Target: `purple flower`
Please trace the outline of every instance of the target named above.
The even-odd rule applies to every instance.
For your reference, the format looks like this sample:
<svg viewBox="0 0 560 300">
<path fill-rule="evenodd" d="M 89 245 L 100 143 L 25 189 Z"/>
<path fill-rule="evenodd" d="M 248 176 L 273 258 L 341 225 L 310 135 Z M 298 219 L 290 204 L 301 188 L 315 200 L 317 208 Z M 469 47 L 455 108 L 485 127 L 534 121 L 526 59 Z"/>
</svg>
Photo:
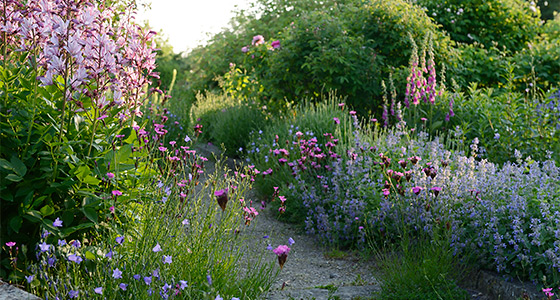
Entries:
<svg viewBox="0 0 560 300">
<path fill-rule="evenodd" d="M 290 246 L 294 244 L 296 242 L 293 240 L 294 239 L 290 237 L 288 240 L 288 242 Z"/>
<path fill-rule="evenodd" d="M 152 281 L 152 277 L 150 276 L 146 276 L 148 277 L 144 277 L 144 281 L 146 285 L 150 285 Z"/>
<path fill-rule="evenodd" d="M 113 272 L 112 276 L 114 279 L 118 279 L 122 278 L 122 271 L 121 271 L 117 268 L 113 270 Z"/>
<path fill-rule="evenodd" d="M 222 297 L 219 295 L 218 294 L 214 300 L 224 300 L 223 297 Z"/>
<path fill-rule="evenodd" d="M 69 293 L 69 297 L 72 298 L 77 298 L 79 294 L 79 291 L 70 290 Z"/>
<path fill-rule="evenodd" d="M 241 48 L 241 50 L 243 53 L 247 53 L 249 50 L 250 49 L 246 46 L 245 46 Z"/>
<path fill-rule="evenodd" d="M 36 275 L 28 275 L 30 276 L 25 276 L 27 282 L 30 283 L 34 280 L 34 276 Z"/>
<path fill-rule="evenodd" d="M 77 249 L 81 247 L 81 244 L 79 240 L 73 240 L 71 243 L 71 245 Z"/>
<path fill-rule="evenodd" d="M 100 295 L 103 293 L 102 288 L 103 287 L 96 287 L 98 288 L 94 288 L 94 292 L 97 294 L 101 294 Z"/>
<path fill-rule="evenodd" d="M 58 246 L 63 246 L 67 244 L 65 240 L 58 240 Z"/>
<path fill-rule="evenodd" d="M 55 221 L 53 222 L 53 226 L 56 227 L 62 227 L 62 223 L 64 222 L 57 217 Z"/>
<path fill-rule="evenodd" d="M 207 281 L 209 285 L 212 285 L 212 279 L 210 275 L 207 275 Z"/>
<path fill-rule="evenodd" d="M 49 250 L 51 245 L 47 244 L 45 243 L 47 242 L 42 242 L 44 243 L 39 244 L 39 249 L 40 247 L 41 252 L 45 252 Z"/>
<path fill-rule="evenodd" d="M 162 251 L 162 249 L 160 245 L 159 244 L 158 242 L 155 247 L 153 247 L 152 251 L 154 252 L 158 252 Z"/>
<path fill-rule="evenodd" d="M 128 290 L 127 289 L 128 284 L 124 283 L 120 283 L 119 285 L 119 289 L 120 288 L 124 291 Z"/>
<path fill-rule="evenodd" d="M 182 290 L 184 290 L 188 285 L 187 286 L 187 281 L 183 280 L 178 281 L 180 282 L 180 287 L 178 287 Z"/>
<path fill-rule="evenodd" d="M 123 243 L 124 239 L 125 238 L 121 236 L 117 236 L 115 240 L 116 240 L 117 244 L 119 244 L 119 245 Z"/>
<path fill-rule="evenodd" d="M 172 256 L 168 255 L 170 256 L 164 255 L 163 258 L 163 263 L 166 264 L 171 264 L 172 262 Z"/>
<path fill-rule="evenodd" d="M 136 280 L 140 280 L 141 278 L 142 277 L 138 274 L 133 275 L 133 278 Z"/>
<path fill-rule="evenodd" d="M 79 264 L 84 260 L 81 257 L 75 254 L 71 254 L 68 256 L 68 260 L 78 264 Z"/>
</svg>

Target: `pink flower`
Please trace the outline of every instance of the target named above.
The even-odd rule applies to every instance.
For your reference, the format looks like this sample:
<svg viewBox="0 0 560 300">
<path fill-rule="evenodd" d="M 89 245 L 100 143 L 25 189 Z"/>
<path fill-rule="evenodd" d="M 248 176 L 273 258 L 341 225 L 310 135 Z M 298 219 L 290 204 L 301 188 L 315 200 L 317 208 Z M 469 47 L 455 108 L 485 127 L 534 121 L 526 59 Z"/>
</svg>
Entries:
<svg viewBox="0 0 560 300">
<path fill-rule="evenodd" d="M 279 245 L 278 247 L 273 250 L 273 252 L 277 255 L 280 268 L 283 268 L 283 266 L 285 263 L 287 259 L 287 256 L 290 250 L 290 248 L 286 245 Z"/>
<path fill-rule="evenodd" d="M 435 195 L 437 197 L 441 191 L 443 189 L 440 187 L 432 187 L 431 190 Z"/>
<path fill-rule="evenodd" d="M 338 118 L 334 117 L 333 119 L 335 123 L 335 124 L 339 124 L 340 122 L 340 120 Z"/>
<path fill-rule="evenodd" d="M 388 197 L 390 193 L 389 189 L 385 188 L 386 189 L 382 189 L 382 192 L 385 197 Z"/>
<path fill-rule="evenodd" d="M 12 242 L 7 242 L 5 245 L 9 247 L 12 247 L 16 245 L 16 242 L 10 241 Z"/>
<path fill-rule="evenodd" d="M 227 189 L 222 189 L 214 192 L 215 197 L 217 198 L 217 202 L 224 212 L 228 201 Z"/>
<path fill-rule="evenodd" d="M 277 49 L 280 48 L 280 41 L 278 40 L 274 41 L 271 43 L 271 45 L 273 49 Z"/>
<path fill-rule="evenodd" d="M 112 173 L 110 172 L 109 172 L 107 173 L 106 174 L 107 178 L 112 179 L 116 176 Z"/>
<path fill-rule="evenodd" d="M 112 193 L 112 195 L 117 196 L 123 195 L 121 194 L 123 193 L 118 190 L 113 190 Z"/>
<path fill-rule="evenodd" d="M 263 44 L 264 44 L 265 41 L 263 36 L 261 35 L 257 35 L 253 37 L 253 39 L 252 44 L 256 46 Z"/>
<path fill-rule="evenodd" d="M 353 110 L 348 113 L 353 116 L 356 115 L 356 111 L 353 111 Z"/>
<path fill-rule="evenodd" d="M 419 195 L 419 194 L 423 189 L 423 188 L 419 186 L 416 186 L 412 188 L 412 192 L 417 195 Z"/>
<path fill-rule="evenodd" d="M 249 50 L 250 49 L 246 46 L 245 46 L 241 48 L 241 50 L 243 53 L 247 53 Z"/>
</svg>

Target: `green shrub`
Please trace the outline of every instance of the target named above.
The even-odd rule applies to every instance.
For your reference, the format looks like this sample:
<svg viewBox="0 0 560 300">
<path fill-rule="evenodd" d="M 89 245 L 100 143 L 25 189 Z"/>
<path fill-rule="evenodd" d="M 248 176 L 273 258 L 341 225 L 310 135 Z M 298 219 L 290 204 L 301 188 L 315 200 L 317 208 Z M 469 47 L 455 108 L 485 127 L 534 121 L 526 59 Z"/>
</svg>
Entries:
<svg viewBox="0 0 560 300">
<path fill-rule="evenodd" d="M 347 98 L 346 102 L 362 113 L 380 109 L 381 79 L 386 78 L 393 72 L 398 79 L 404 79 L 407 75 L 405 70 L 411 53 L 409 34 L 419 39 L 429 32 L 434 32 L 434 46 L 438 61 L 449 55 L 447 48 L 452 44 L 449 38 L 439 32 L 437 27 L 421 9 L 405 1 L 395 0 L 393 1 L 368 1 L 364 2 L 352 1 L 338 5 L 330 10 L 309 12 L 303 15 L 281 33 L 279 37 L 281 48 L 267 57 L 261 71 L 258 66 L 254 66 L 258 82 L 264 86 L 264 94 L 276 100 L 287 99 L 297 101 L 305 98 L 320 99 L 323 94 L 335 90 L 342 96 Z"/>
<path fill-rule="evenodd" d="M 249 104 L 224 95 L 210 94 L 206 96 L 200 95 L 197 103 L 192 107 L 191 114 L 191 124 L 202 124 L 202 133 L 200 137 L 207 141 L 224 145 L 226 154 L 230 156 L 235 156 L 239 153 L 239 149 L 246 148 L 251 133 L 265 126 L 266 122 L 266 117 L 262 109 L 258 108 L 253 104 Z"/>
<path fill-rule="evenodd" d="M 257 131 L 266 125 L 266 120 L 262 110 L 252 105 L 245 104 L 241 104 L 226 108 L 218 113 L 213 123 L 213 130 L 211 134 L 211 140 L 224 145 L 226 154 L 231 157 L 235 157 L 239 153 L 239 149 L 243 149 L 247 147 L 251 133 Z"/>
<path fill-rule="evenodd" d="M 448 33 L 454 41 L 470 44 L 477 42 L 482 44 L 487 48 L 491 48 L 496 41 L 498 48 L 505 46 L 508 50 L 516 51 L 521 49 L 539 33 L 540 21 L 540 13 L 537 7 L 525 1 L 519 0 L 434 0 L 416 0 L 416 4 L 427 9 L 427 14 L 434 19 L 437 23 L 442 25 L 444 30 Z"/>
</svg>

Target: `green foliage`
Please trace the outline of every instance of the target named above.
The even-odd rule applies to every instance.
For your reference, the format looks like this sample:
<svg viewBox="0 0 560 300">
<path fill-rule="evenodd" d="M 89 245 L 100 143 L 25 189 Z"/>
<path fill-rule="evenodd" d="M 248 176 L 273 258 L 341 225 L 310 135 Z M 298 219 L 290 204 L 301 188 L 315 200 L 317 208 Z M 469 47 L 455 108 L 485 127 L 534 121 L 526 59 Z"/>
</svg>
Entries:
<svg viewBox="0 0 560 300">
<path fill-rule="evenodd" d="M 229 156 L 235 156 L 239 153 L 239 149 L 245 149 L 249 141 L 249 137 L 253 132 L 258 130 L 266 125 L 266 118 L 263 110 L 253 104 L 249 104 L 224 95 L 209 94 L 206 96 L 200 96 L 196 104 L 192 107 L 191 114 L 191 122 L 194 124 L 202 124 L 202 130 L 201 139 L 224 145 L 225 153 Z"/>
<path fill-rule="evenodd" d="M 484 148 L 484 157 L 491 161 L 499 163 L 516 160 L 516 149 L 525 157 L 529 156 L 540 161 L 545 161 L 550 155 L 556 162 L 560 161 L 560 121 L 558 92 L 538 95 L 533 88 L 529 93 L 510 92 L 501 94 L 496 93 L 493 89 L 477 89 L 476 85 L 472 85 L 467 94 L 461 94 L 455 100 L 455 109 L 456 117 L 451 120 L 450 129 L 457 125 L 467 142 L 479 138 L 481 144 Z"/>
<path fill-rule="evenodd" d="M 434 19 L 437 23 L 442 25 L 444 30 L 448 33 L 454 41 L 470 44 L 476 42 L 483 44 L 487 48 L 491 48 L 496 41 L 498 48 L 504 47 L 515 52 L 521 49 L 538 34 L 540 25 L 540 13 L 537 7 L 525 1 L 519 0 L 493 0 L 489 1 L 483 0 L 416 0 L 417 5 L 427 8 L 427 14 Z"/>
<path fill-rule="evenodd" d="M 119 126 L 116 115 L 111 115 L 102 121 L 96 120 L 89 122 L 86 115 L 77 114 L 71 117 L 64 113 L 62 91 L 54 86 L 41 87 L 36 79 L 36 70 L 23 64 L 17 63 L 0 68 L 2 87 L 0 96 L 3 100 L 1 111 L 0 175 L 3 179 L 0 184 L 2 212 L 1 243 L 13 241 L 19 244 L 36 245 L 41 227 L 51 230 L 59 237 L 75 237 L 91 231 L 94 226 L 103 226 L 102 222 L 109 214 L 109 203 L 103 200 L 111 193 L 112 183 L 104 176 L 108 172 L 119 173 L 131 169 L 135 162 L 131 157 L 133 141 L 137 135 L 129 128 Z M 33 250 L 22 253 L 17 265 L 24 265 L 27 258 L 33 257 Z M 58 217 L 66 224 L 64 230 L 53 227 L 53 220 Z M 6 278 L 9 267 L 3 260 L 1 276 Z M 22 279 L 22 274 L 17 266 L 12 279 Z M 84 106 L 91 105 L 91 99 L 82 99 Z M 24 53 L 16 57 L 22 61 L 28 57 Z M 122 182 L 123 186 L 135 183 L 131 177 L 132 181 Z M 115 138 L 117 134 L 123 135 L 122 139 Z M 143 154 L 138 151 L 137 158 Z M 127 201 L 125 196 L 121 201 Z"/>
<path fill-rule="evenodd" d="M 189 52 L 186 58 L 191 70 L 187 76 L 189 84 L 189 100 L 194 101 L 198 92 L 211 91 L 219 88 L 219 81 L 216 77 L 220 77 L 228 72 L 231 63 L 238 65 L 245 59 L 245 55 L 240 49 L 250 43 L 254 35 L 262 35 L 268 40 L 275 38 L 283 29 L 306 12 L 318 10 L 325 10 L 333 6 L 336 1 L 332 0 L 325 1 L 305 0 L 292 1 L 286 0 L 258 0 L 251 4 L 251 8 L 245 11 L 241 10 L 230 22 L 231 27 L 213 36 L 207 45 L 198 47 Z"/>
<path fill-rule="evenodd" d="M 384 249 L 378 253 L 379 260 L 381 289 L 376 296 L 380 299 L 392 299 L 396 300 L 413 299 L 423 300 L 464 299 L 470 299 L 467 292 L 458 287 L 457 282 L 466 274 L 462 274 L 463 269 L 458 267 L 457 257 L 453 256 L 453 251 L 449 245 L 450 235 L 448 230 L 440 228 L 432 237 L 424 236 L 413 239 L 410 232 L 403 232 L 403 239 L 400 243 L 400 247 L 392 250 Z"/>
</svg>

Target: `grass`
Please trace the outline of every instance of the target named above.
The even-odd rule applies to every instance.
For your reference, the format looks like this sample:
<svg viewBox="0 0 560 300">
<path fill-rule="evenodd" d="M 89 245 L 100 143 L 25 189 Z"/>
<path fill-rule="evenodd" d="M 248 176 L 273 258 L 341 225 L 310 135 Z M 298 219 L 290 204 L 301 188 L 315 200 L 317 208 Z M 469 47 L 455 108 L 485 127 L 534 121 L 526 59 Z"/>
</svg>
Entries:
<svg viewBox="0 0 560 300">
<path fill-rule="evenodd" d="M 381 283 L 381 291 L 375 296 L 379 299 L 438 300 L 458 300 L 469 299 L 468 293 L 460 288 L 457 283 L 461 278 L 463 270 L 458 263 L 457 259 L 453 254 L 446 237 L 437 233 L 431 238 L 425 236 L 413 239 L 410 232 L 405 232 L 399 246 L 379 250 L 377 256 L 379 263 L 379 279 Z"/>
</svg>

